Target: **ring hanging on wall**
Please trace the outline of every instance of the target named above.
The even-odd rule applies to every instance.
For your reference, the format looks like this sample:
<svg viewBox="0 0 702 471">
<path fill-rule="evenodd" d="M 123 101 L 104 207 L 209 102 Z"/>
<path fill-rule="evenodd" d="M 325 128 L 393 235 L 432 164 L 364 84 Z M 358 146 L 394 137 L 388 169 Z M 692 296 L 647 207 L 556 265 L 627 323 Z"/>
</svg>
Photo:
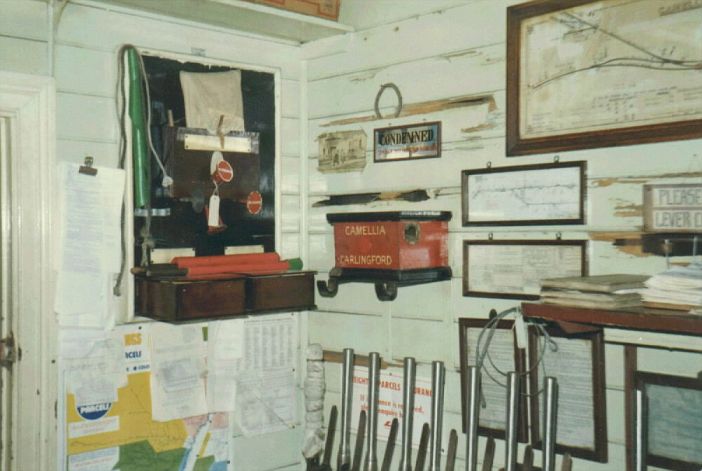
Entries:
<svg viewBox="0 0 702 471">
<path fill-rule="evenodd" d="M 398 87 L 393 83 L 381 84 L 380 89 L 376 95 L 374 105 L 375 115 L 377 119 L 382 119 L 383 117 L 380 112 L 379 105 L 380 99 L 386 89 L 390 88 L 395 92 L 398 101 L 395 110 L 394 117 L 398 117 L 400 114 L 403 106 L 402 97 L 401 93 Z"/>
</svg>

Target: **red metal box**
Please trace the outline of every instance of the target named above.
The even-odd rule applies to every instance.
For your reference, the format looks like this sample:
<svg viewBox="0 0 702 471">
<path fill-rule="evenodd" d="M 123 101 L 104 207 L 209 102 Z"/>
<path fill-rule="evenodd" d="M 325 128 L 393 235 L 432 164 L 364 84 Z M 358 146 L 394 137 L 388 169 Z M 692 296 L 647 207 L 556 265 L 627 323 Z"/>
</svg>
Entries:
<svg viewBox="0 0 702 471">
<path fill-rule="evenodd" d="M 443 212 L 405 212 L 340 213 L 329 214 L 327 218 L 334 226 L 335 254 L 335 265 L 340 268 L 355 268 L 389 270 L 404 270 L 443 267 L 448 265 L 448 222 L 451 213 Z"/>
<path fill-rule="evenodd" d="M 331 270 L 328 284 L 322 281 L 317 283 L 321 296 L 332 296 L 336 294 L 338 284 L 351 281 L 372 282 L 376 284 L 376 292 L 380 300 L 391 300 L 396 297 L 396 287 L 450 279 L 451 273 L 448 261 L 448 221 L 452 218 L 449 211 L 388 211 L 390 212 L 332 213 L 327 215 L 327 220 L 333 225 L 335 244 L 335 267 Z"/>
</svg>

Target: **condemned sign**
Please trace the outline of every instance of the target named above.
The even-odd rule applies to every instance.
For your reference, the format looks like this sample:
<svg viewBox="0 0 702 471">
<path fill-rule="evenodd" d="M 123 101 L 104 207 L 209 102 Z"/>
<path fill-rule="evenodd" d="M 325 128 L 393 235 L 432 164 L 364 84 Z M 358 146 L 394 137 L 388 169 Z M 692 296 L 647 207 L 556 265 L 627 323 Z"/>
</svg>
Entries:
<svg viewBox="0 0 702 471">
<path fill-rule="evenodd" d="M 374 161 L 378 162 L 440 157 L 441 127 L 441 122 L 433 122 L 406 126 L 400 126 L 375 129 L 374 150 Z"/>
<path fill-rule="evenodd" d="M 695 232 L 702 231 L 702 184 L 657 184 L 655 185 L 644 185 L 644 230 L 648 232 Z"/>
</svg>

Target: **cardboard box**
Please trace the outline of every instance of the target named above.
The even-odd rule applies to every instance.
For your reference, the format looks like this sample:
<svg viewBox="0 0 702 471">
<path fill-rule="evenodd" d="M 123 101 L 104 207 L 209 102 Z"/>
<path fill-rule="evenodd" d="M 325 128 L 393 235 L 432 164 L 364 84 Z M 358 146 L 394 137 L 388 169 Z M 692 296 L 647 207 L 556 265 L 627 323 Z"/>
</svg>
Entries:
<svg viewBox="0 0 702 471">
<path fill-rule="evenodd" d="M 338 20 L 341 0 L 245 0 L 249 2 L 270 6 L 289 11 L 336 21 Z"/>
</svg>

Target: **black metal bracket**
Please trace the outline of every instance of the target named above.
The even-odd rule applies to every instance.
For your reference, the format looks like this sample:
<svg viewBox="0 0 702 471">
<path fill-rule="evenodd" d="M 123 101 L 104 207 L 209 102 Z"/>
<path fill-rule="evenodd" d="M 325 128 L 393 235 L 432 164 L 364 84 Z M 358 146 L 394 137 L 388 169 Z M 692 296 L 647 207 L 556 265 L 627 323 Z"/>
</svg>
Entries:
<svg viewBox="0 0 702 471">
<path fill-rule="evenodd" d="M 435 268 L 408 270 L 386 270 L 364 269 L 343 269 L 335 268 L 330 271 L 328 281 L 318 280 L 316 282 L 319 294 L 323 297 L 334 297 L 338 292 L 339 285 L 344 283 L 355 282 L 373 283 L 378 301 L 392 301 L 396 299 L 400 287 L 450 280 L 452 275 L 451 267 L 439 267 Z"/>
</svg>

